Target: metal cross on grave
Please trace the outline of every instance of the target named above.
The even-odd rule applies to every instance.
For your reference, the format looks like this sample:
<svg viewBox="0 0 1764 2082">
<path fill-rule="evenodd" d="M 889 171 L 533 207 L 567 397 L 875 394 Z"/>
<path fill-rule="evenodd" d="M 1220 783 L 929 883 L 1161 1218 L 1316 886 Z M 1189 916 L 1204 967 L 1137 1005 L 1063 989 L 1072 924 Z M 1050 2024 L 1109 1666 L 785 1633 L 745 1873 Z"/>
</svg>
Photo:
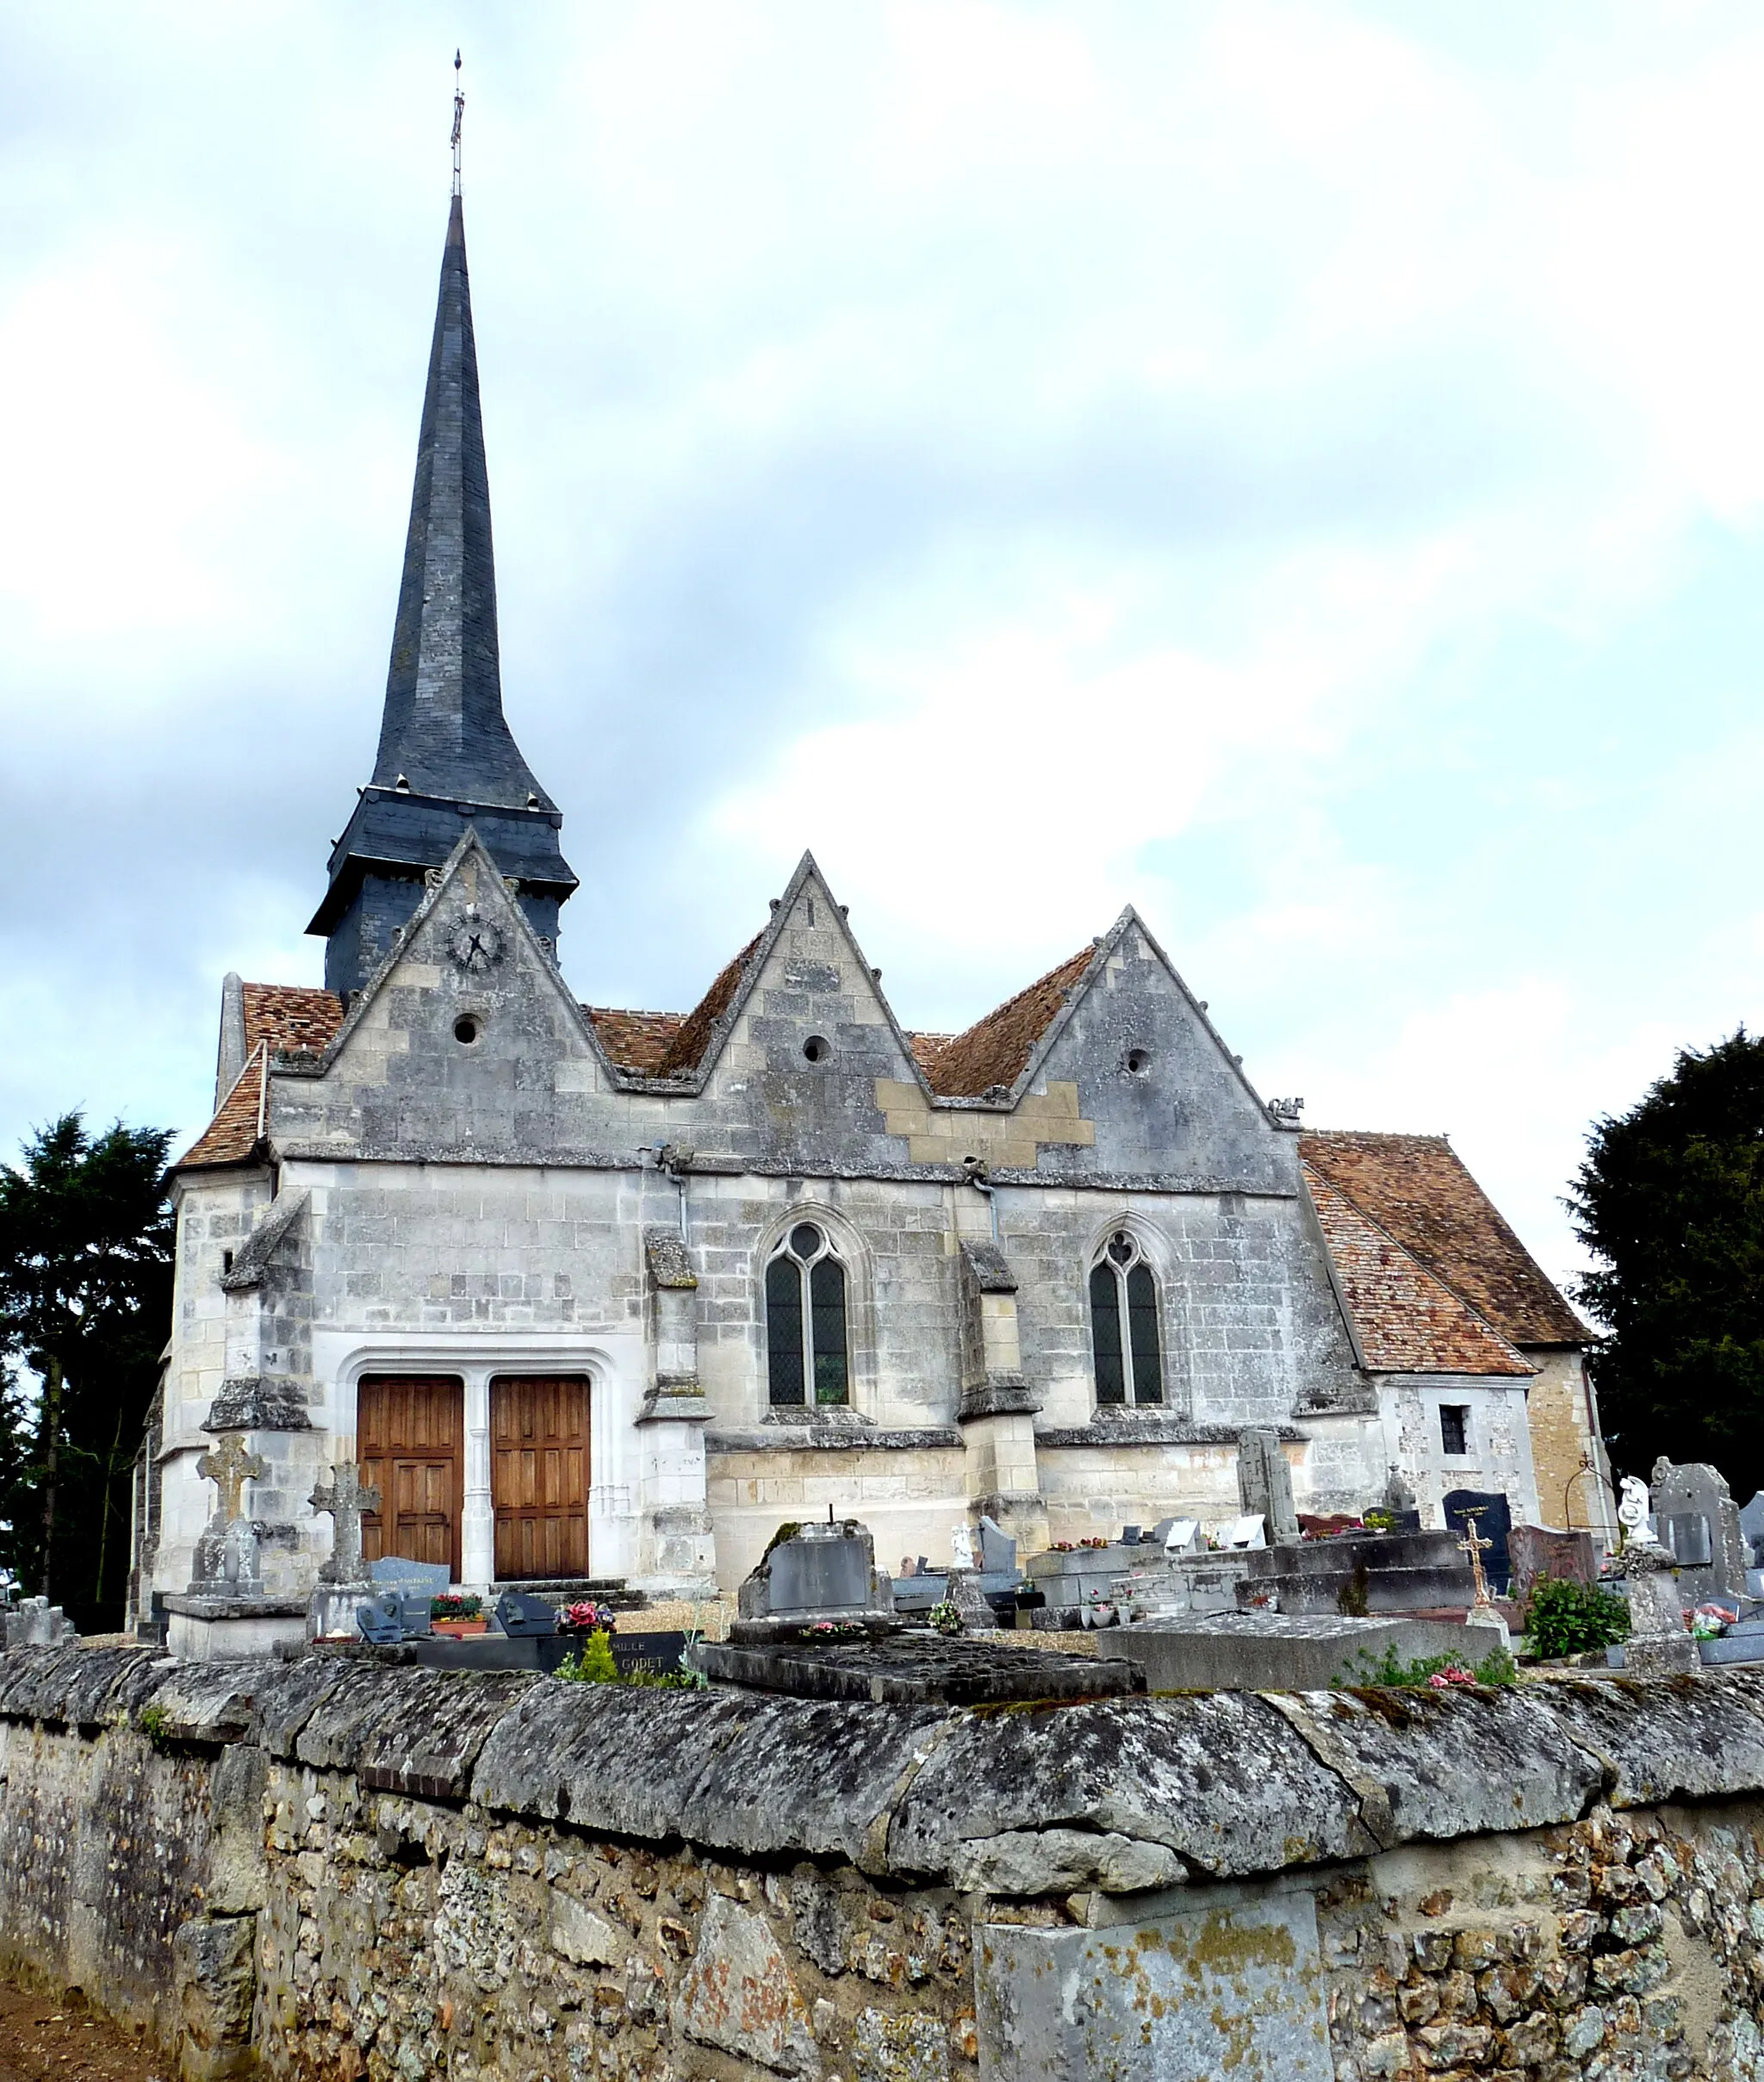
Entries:
<svg viewBox="0 0 1764 2082">
<path fill-rule="evenodd" d="M 261 1456 L 247 1452 L 239 1435 L 228 1433 L 220 1447 L 205 1451 L 196 1462 L 196 1472 L 201 1478 L 215 1481 L 220 1491 L 220 1516 L 229 1525 L 241 1516 L 241 1489 L 245 1480 L 260 1481 L 268 1474 L 268 1464 Z"/>
<path fill-rule="evenodd" d="M 362 1541 L 363 1514 L 379 1512 L 382 1495 L 378 1485 L 363 1484 L 356 1465 L 345 1462 L 332 1470 L 329 1485 L 316 1485 L 308 1501 L 315 1513 L 327 1513 L 334 1517 L 333 1553 L 320 1572 L 328 1581 L 353 1583 L 365 1580 Z"/>
<path fill-rule="evenodd" d="M 1473 1577 L 1475 1607 L 1485 1607 L 1493 1603 L 1481 1565 L 1481 1553 L 1493 1548 L 1495 1544 L 1492 1539 L 1480 1536 L 1475 1521 L 1482 1514 L 1482 1507 L 1472 1507 L 1463 1512 L 1466 1527 L 1466 1537 L 1457 1544 L 1460 1550 L 1469 1555 Z"/>
</svg>

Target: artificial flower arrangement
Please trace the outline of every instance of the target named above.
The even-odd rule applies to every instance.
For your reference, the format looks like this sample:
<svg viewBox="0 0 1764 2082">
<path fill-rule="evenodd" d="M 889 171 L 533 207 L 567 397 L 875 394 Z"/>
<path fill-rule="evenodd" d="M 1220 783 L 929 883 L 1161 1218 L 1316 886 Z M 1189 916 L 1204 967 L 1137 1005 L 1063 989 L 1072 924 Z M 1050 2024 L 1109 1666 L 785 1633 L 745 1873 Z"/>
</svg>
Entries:
<svg viewBox="0 0 1764 2082">
<path fill-rule="evenodd" d="M 559 1609 L 557 1619 L 558 1630 L 568 1631 L 616 1631 L 617 1619 L 612 1611 L 590 1600 L 574 1602 Z"/>
<path fill-rule="evenodd" d="M 931 1607 L 929 1615 L 929 1624 L 941 1635 L 952 1638 L 965 1632 L 965 1624 L 961 1614 L 953 1601 L 945 1599 Z"/>
<path fill-rule="evenodd" d="M 811 1624 L 801 1631 L 801 1639 L 811 1642 L 865 1638 L 867 1631 L 861 1623 L 825 1619 Z"/>
<path fill-rule="evenodd" d="M 475 1619 L 481 1615 L 481 1600 L 475 1594 L 450 1593 L 438 1595 L 431 1599 L 431 1620 L 453 1621 Z"/>
<path fill-rule="evenodd" d="M 1093 1536 L 1082 1538 L 1078 1544 L 1081 1548 L 1088 1550 L 1104 1550 L 1112 1544 L 1106 1537 Z"/>
<path fill-rule="evenodd" d="M 1478 1681 L 1474 1673 L 1459 1663 L 1448 1663 L 1445 1667 L 1430 1675 L 1425 1681 L 1432 1688 L 1445 1688 L 1457 1686 L 1474 1686 Z"/>
<path fill-rule="evenodd" d="M 1075 1543 L 1068 1539 L 1061 1539 L 1052 1542 L 1052 1551 L 1063 1553 L 1070 1553 L 1075 1551 Z"/>
</svg>

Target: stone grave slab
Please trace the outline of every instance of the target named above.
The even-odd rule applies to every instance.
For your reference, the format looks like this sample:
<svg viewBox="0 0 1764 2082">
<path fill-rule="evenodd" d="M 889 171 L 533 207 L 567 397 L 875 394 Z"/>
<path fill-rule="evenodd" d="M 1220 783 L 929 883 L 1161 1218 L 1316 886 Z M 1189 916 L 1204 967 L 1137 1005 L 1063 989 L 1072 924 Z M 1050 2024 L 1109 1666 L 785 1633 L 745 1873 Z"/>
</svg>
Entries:
<svg viewBox="0 0 1764 2082">
<path fill-rule="evenodd" d="M 1459 1623 L 1402 1617 L 1370 1618 L 1233 1612 L 1199 1615 L 1189 1619 L 1124 1625 L 1109 1636 L 1112 1651 L 1128 1656 L 1145 1669 L 1148 1687 L 1154 1692 L 1184 1690 L 1293 1691 L 1326 1689 L 1337 1683 L 1368 1681 L 1364 1666 L 1380 1661 L 1388 1649 L 1406 1662 L 1450 1654 L 1472 1666 L 1486 1656 L 1491 1644 Z"/>
<path fill-rule="evenodd" d="M 1145 1673 L 1134 1662 L 1067 1655 L 1003 1644 L 916 1634 L 864 1641 L 741 1643 L 699 1643 L 687 1653 L 690 1664 L 717 1683 L 804 1698 L 972 1706 L 987 1703 L 1127 1695 L 1146 1689 Z"/>
<path fill-rule="evenodd" d="M 1252 1609 L 1258 1599 L 1272 1599 L 1280 1613 L 1364 1616 L 1469 1609 L 1475 1594 L 1471 1570 L 1454 1531 L 1370 1533 L 1346 1532 L 1290 1546 L 1248 1551 L 1236 1557 L 1244 1571 L 1236 1593 L 1239 1608 Z"/>
<path fill-rule="evenodd" d="M 1752 1564 L 1751 1550 L 1725 1478 L 1709 1463 L 1673 1464 L 1663 1457 L 1655 1464 L 1650 1487 L 1657 1536 L 1678 1565 L 1680 1586 L 1688 1606 L 1725 1594 L 1736 1596 L 1746 1588 L 1746 1571 Z"/>
</svg>

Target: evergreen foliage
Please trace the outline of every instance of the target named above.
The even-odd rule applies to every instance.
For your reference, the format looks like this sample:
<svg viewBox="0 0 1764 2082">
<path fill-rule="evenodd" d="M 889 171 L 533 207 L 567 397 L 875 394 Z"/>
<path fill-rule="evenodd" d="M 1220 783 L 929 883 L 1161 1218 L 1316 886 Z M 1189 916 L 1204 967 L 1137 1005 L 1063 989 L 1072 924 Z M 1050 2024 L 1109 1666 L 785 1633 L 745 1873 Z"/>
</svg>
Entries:
<svg viewBox="0 0 1764 2082">
<path fill-rule="evenodd" d="M 1628 1603 L 1614 1593 L 1578 1582 L 1541 1575 L 1533 1580 L 1525 1601 L 1524 1631 L 1534 1655 L 1548 1659 L 1599 1650 L 1627 1637 L 1630 1624 Z"/>
<path fill-rule="evenodd" d="M 171 1321 L 174 1220 L 166 1196 L 165 1161 L 171 1131 L 127 1128 L 119 1122 L 95 1138 L 73 1111 L 41 1130 L 24 1147 L 22 1165 L 0 1167 L 0 1562 L 17 1570 L 26 1593 L 44 1592 L 63 1605 L 84 1631 L 119 1625 L 128 1563 L 130 1480 Z"/>
<path fill-rule="evenodd" d="M 1741 1499 L 1764 1484 L 1764 1042 L 1741 1029 L 1703 1053 L 1687 1050 L 1629 1113 L 1597 1122 L 1569 1199 L 1580 1238 L 1600 1263 L 1578 1283 L 1577 1296 L 1607 1328 L 1592 1362 L 1604 1428 L 1618 1467 L 1646 1476 L 1657 1456 L 1717 1464 Z"/>
</svg>

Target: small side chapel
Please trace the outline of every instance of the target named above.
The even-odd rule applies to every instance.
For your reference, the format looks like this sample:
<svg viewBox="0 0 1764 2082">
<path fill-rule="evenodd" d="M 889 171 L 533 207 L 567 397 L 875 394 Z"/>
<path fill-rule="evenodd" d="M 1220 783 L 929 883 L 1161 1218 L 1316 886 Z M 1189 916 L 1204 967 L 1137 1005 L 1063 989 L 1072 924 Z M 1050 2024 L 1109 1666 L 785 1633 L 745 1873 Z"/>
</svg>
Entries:
<svg viewBox="0 0 1764 2082">
<path fill-rule="evenodd" d="M 1578 1321 L 1441 1137 L 1302 1134 L 1295 1104 L 1265 1103 L 1146 923 L 1134 911 L 959 1035 L 904 1030 L 831 887 L 806 854 L 756 933 L 684 1015 L 579 1004 L 557 966 L 559 913 L 577 884 L 561 849 L 562 812 L 523 759 L 503 714 L 488 492 L 462 208 L 456 193 L 447 229 L 380 740 L 309 929 L 325 940 L 324 987 L 224 982 L 214 1119 L 177 1165 L 177 1284 L 162 1391 L 137 1478 L 134 1614 L 214 1573 L 215 1482 L 240 1485 L 265 1595 L 305 1597 L 331 1555 L 335 1470 L 354 1465 L 381 1500 L 362 1525 L 366 1552 L 445 1563 L 461 1586 L 616 1580 L 662 1596 L 736 1585 L 785 1519 L 854 1514 L 873 1527 L 879 1556 L 948 1555 L 953 1531 L 987 1513 L 1029 1550 L 1172 1516 L 1235 1516 L 1237 1438 L 1249 1426 L 1278 1433 L 1301 1511 L 1359 1511 L 1400 1471 L 1434 1525 L 1453 1491 L 1504 1493 L 1514 1520 L 1609 1529 L 1610 1496 Z"/>
</svg>

